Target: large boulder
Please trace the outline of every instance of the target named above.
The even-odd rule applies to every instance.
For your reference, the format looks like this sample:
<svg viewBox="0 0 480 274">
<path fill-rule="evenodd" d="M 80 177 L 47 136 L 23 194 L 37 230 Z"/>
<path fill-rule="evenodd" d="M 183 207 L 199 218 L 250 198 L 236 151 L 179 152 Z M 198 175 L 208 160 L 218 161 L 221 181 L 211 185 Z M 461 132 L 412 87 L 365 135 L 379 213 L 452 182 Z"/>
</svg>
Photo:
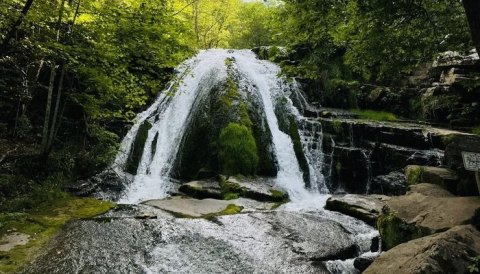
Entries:
<svg viewBox="0 0 480 274">
<path fill-rule="evenodd" d="M 392 249 L 382 254 L 366 269 L 365 274 L 369 274 L 394 273 L 398 274 L 443 273 L 468 273 L 468 266 L 472 264 L 471 258 L 480 255 L 480 232 L 470 225 L 464 226 L 456 226 L 445 232 L 421 238 L 399 245 Z"/>
<path fill-rule="evenodd" d="M 347 194 L 346 195 L 336 196 L 330 197 L 327 201 L 325 208 L 329 210 L 341 212 L 342 213 L 359 219 L 373 226 L 374 226 L 378 218 L 382 213 L 382 209 L 385 205 L 385 201 L 388 200 L 388 197 L 379 195 L 373 195 L 367 196 L 365 195 Z"/>
<path fill-rule="evenodd" d="M 421 183 L 425 183 L 434 184 L 438 185 L 453 193 L 455 193 L 457 189 L 458 181 L 458 176 L 452 169 L 436 167 L 426 166 L 410 165 L 405 168 L 405 175 L 407 179 L 407 183 L 410 185 Z"/>
<path fill-rule="evenodd" d="M 410 240 L 439 232 L 445 231 L 455 226 L 467 224 L 471 223 L 475 216 L 475 212 L 480 206 L 480 197 L 449 197 L 442 195 L 429 196 L 424 194 L 435 193 L 439 192 L 427 191 L 427 183 L 421 192 L 416 192 L 415 189 L 409 192 L 404 196 L 393 197 L 386 202 L 386 206 L 382 215 L 378 218 L 377 225 L 385 248 L 389 249 L 397 245 Z"/>
</svg>

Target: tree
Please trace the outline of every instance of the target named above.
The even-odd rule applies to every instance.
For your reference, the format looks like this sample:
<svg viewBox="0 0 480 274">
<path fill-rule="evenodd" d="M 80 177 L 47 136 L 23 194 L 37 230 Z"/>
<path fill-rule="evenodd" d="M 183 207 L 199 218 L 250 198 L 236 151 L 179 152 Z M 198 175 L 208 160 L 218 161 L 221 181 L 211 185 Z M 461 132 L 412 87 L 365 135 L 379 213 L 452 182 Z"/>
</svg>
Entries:
<svg viewBox="0 0 480 274">
<path fill-rule="evenodd" d="M 462 1 L 465 11 L 470 28 L 472 39 L 475 46 L 478 54 L 480 54 L 480 1 L 476 0 L 462 0 Z"/>
</svg>

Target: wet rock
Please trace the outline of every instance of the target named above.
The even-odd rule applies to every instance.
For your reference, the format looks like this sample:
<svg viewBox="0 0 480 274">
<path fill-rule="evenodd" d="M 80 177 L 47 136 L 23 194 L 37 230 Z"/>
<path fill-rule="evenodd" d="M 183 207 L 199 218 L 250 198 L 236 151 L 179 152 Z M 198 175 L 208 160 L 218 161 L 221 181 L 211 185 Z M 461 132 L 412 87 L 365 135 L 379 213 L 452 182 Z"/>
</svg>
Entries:
<svg viewBox="0 0 480 274">
<path fill-rule="evenodd" d="M 107 169 L 101 173 L 96 175 L 91 178 L 87 180 L 81 180 L 73 182 L 66 187 L 68 191 L 76 196 L 85 197 L 93 196 L 96 197 L 111 200 L 117 200 L 121 195 L 128 185 L 132 179 L 127 173 L 124 177 L 120 176 L 112 169 Z"/>
<path fill-rule="evenodd" d="M 288 194 L 284 190 L 274 187 L 274 181 L 269 178 L 260 178 L 235 177 L 231 177 L 223 181 L 223 191 L 226 192 L 235 193 L 242 197 L 253 199 L 259 201 L 265 201 L 280 202 L 284 201 L 288 198 Z"/>
<path fill-rule="evenodd" d="M 160 200 L 150 200 L 142 203 L 154 207 L 164 210 L 173 214 L 179 217 L 198 218 L 203 217 L 207 215 L 218 214 L 227 209 L 232 203 L 228 201 L 211 199 L 206 199 L 200 200 L 191 198 L 177 197 L 173 197 Z"/>
<path fill-rule="evenodd" d="M 70 223 L 40 255 L 36 260 L 25 268 L 22 273 L 69 273 L 73 272 L 84 273 L 141 273 L 145 272 L 164 273 L 276 273 L 280 270 L 286 273 L 329 273 L 321 260 L 332 258 L 352 258 L 357 255 L 352 235 L 341 224 L 314 214 L 275 211 L 221 216 L 214 222 L 201 219 L 169 219 L 164 218 L 141 220 L 132 218 L 119 218 L 106 221 L 99 219 L 74 221 Z"/>
<path fill-rule="evenodd" d="M 361 255 L 354 260 L 354 267 L 360 271 L 361 272 L 362 272 L 368 268 L 374 261 L 377 257 L 376 255 Z"/>
<path fill-rule="evenodd" d="M 423 194 L 436 192 L 422 190 L 422 193 L 415 192 L 415 188 L 404 196 L 393 197 L 386 202 L 387 206 L 384 209 L 384 213 L 378 218 L 377 225 L 385 248 L 389 249 L 397 245 L 416 238 L 447 230 L 455 226 L 471 223 L 477 209 L 480 208 L 480 197 L 447 197 L 439 195 L 433 196 L 427 196 Z"/>
<path fill-rule="evenodd" d="M 222 191 L 220 185 L 218 181 L 211 180 L 209 181 L 194 181 L 184 184 L 180 186 L 179 191 L 188 195 L 195 198 L 202 199 L 208 198 L 219 199 L 223 199 Z"/>
<path fill-rule="evenodd" d="M 480 232 L 471 226 L 456 226 L 445 232 L 418 239 L 399 245 L 392 249 L 382 254 L 375 260 L 371 266 L 366 269 L 365 274 L 396 273 L 400 274 L 441 273 L 468 273 L 467 267 L 472 263 L 470 258 L 480 254 Z"/>
<path fill-rule="evenodd" d="M 458 177 L 456 173 L 450 169 L 437 167 L 423 166 L 410 165 L 405 168 L 405 175 L 407 179 L 408 184 L 411 185 L 420 183 L 424 183 L 435 184 L 440 186 L 449 191 L 454 192 L 457 188 L 458 181 Z"/>
<path fill-rule="evenodd" d="M 381 175 L 376 177 L 372 180 L 371 185 L 370 193 L 386 195 L 392 196 L 405 194 L 407 191 L 407 185 L 406 178 L 404 174 L 400 172 L 392 172 L 386 175 Z"/>
<path fill-rule="evenodd" d="M 385 201 L 388 200 L 388 197 L 379 195 L 371 195 L 367 196 L 365 195 L 348 194 L 340 196 L 334 196 L 328 199 L 325 208 L 329 210 L 341 212 L 342 213 L 359 219 L 373 226 L 375 226 L 377 219 L 380 215 L 382 213 L 382 209 L 385 205 Z"/>
<path fill-rule="evenodd" d="M 349 193 L 366 193 L 367 189 L 368 173 L 369 164 L 368 166 L 367 152 L 361 148 L 341 147 L 335 147 L 335 152 L 333 156 L 333 167 L 331 179 L 333 183 L 331 184 L 330 189 L 333 192 L 343 191 Z"/>
</svg>

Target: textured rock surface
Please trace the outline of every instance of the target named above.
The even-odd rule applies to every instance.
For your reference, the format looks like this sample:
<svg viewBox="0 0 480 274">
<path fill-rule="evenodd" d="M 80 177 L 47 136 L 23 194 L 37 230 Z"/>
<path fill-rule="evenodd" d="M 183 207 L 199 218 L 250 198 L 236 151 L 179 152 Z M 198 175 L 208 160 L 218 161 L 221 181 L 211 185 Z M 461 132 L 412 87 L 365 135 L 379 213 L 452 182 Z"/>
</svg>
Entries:
<svg viewBox="0 0 480 274">
<path fill-rule="evenodd" d="M 233 204 L 229 201 L 227 201 L 212 199 L 206 199 L 200 200 L 191 198 L 174 197 L 161 200 L 152 200 L 144 202 L 143 204 L 151 206 L 170 212 L 175 215 L 186 217 L 201 217 L 205 215 L 218 213 L 226 209 L 229 204 Z"/>
<path fill-rule="evenodd" d="M 471 264 L 469 257 L 477 256 L 480 252 L 480 232 L 471 226 L 457 226 L 447 231 L 418 239 L 399 245 L 392 249 L 380 255 L 364 273 L 369 274 L 393 273 L 397 274 L 436 273 L 468 273 L 467 266 Z"/>
<path fill-rule="evenodd" d="M 457 188 L 458 181 L 458 177 L 456 173 L 452 170 L 445 168 L 426 166 L 408 165 L 405 170 L 405 175 L 407 179 L 409 185 L 421 183 L 435 184 L 440 186 L 447 190 L 454 192 Z"/>
<path fill-rule="evenodd" d="M 389 199 L 388 197 L 379 195 L 373 195 L 367 196 L 365 195 L 347 194 L 340 196 L 334 196 L 328 199 L 325 208 L 329 210 L 341 212 L 341 213 L 360 219 L 373 226 L 375 226 L 375 224 L 382 211 L 382 209 L 385 205 L 385 201 Z"/>
<path fill-rule="evenodd" d="M 389 249 L 399 244 L 421 237 L 435 233 L 444 231 L 459 225 L 470 224 L 475 215 L 475 211 L 480 207 L 480 197 L 455 197 L 450 195 L 436 186 L 427 184 L 422 184 L 421 186 L 412 188 L 405 196 L 393 197 L 386 202 L 387 206 L 384 209 L 384 213 L 378 218 L 377 225 L 385 248 Z"/>
<path fill-rule="evenodd" d="M 392 172 L 386 175 L 382 175 L 375 177 L 372 181 L 370 192 L 375 194 L 392 195 L 404 195 L 407 191 L 407 185 L 406 178 L 404 174 L 400 172 Z"/>
<path fill-rule="evenodd" d="M 220 185 L 217 181 L 194 181 L 184 184 L 179 187 L 179 191 L 188 195 L 192 197 L 201 199 L 206 198 L 222 199 L 223 196 Z"/>
<path fill-rule="evenodd" d="M 142 220 L 134 218 L 121 218 L 122 214 L 116 212 L 117 218 L 103 218 L 71 222 L 66 228 L 38 258 L 24 269 L 23 273 L 159 273 L 275 273 L 280 271 L 286 273 L 328 273 L 321 260 L 353 258 L 357 253 L 356 246 L 351 233 L 345 229 L 343 225 L 314 214 L 309 214 L 282 212 L 273 212 L 240 214 L 218 217 L 215 222 L 199 219 L 162 218 Z"/>
</svg>

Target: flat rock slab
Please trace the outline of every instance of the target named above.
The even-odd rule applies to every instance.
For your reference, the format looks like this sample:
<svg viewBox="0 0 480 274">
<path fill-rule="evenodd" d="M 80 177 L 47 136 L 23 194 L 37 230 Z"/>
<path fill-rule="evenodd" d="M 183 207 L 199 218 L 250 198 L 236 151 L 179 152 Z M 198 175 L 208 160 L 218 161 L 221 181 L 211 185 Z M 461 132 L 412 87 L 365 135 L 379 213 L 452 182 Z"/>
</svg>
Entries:
<svg viewBox="0 0 480 274">
<path fill-rule="evenodd" d="M 235 184 L 239 186 L 242 190 L 242 194 L 244 197 L 261 201 L 280 201 L 289 197 L 286 192 L 282 190 L 275 187 L 275 183 L 273 179 L 267 178 L 246 178 L 230 177 L 227 182 Z"/>
<path fill-rule="evenodd" d="M 223 196 L 220 185 L 218 181 L 210 180 L 203 180 L 201 181 L 195 181 L 189 182 L 180 186 L 179 191 L 193 197 L 202 199 L 207 198 L 222 199 Z"/>
<path fill-rule="evenodd" d="M 480 252 L 480 232 L 473 227 L 469 225 L 467 226 L 457 226 L 445 232 L 417 239 L 401 244 L 382 254 L 366 269 L 365 274 L 374 274 L 393 273 L 400 274 L 441 273 L 468 273 L 467 267 L 472 263 L 470 257 L 477 256 Z"/>
<path fill-rule="evenodd" d="M 419 184 L 418 184 L 410 186 L 410 192 L 413 192 L 421 194 L 426 196 L 439 197 L 455 197 L 455 195 L 454 195 L 440 186 L 438 185 L 423 183 Z"/>
<path fill-rule="evenodd" d="M 329 210 L 336 211 L 359 219 L 373 226 L 375 226 L 376 221 L 382 212 L 382 208 L 386 205 L 386 201 L 390 198 L 389 197 L 380 195 L 367 195 L 347 194 L 345 195 L 337 196 L 333 196 L 327 200 L 325 208 Z"/>
<path fill-rule="evenodd" d="M 193 217 L 197 218 L 208 214 L 212 214 L 220 212 L 227 208 L 228 205 L 233 203 L 232 202 L 223 200 L 209 199 L 205 199 L 201 200 L 192 198 L 174 197 L 160 200 L 151 200 L 141 203 L 143 204 L 155 207 L 177 215 L 188 217 Z"/>
<path fill-rule="evenodd" d="M 30 236 L 26 234 L 17 232 L 12 232 L 14 233 L 7 234 L 0 239 L 0 252 L 7 252 L 11 250 L 15 247 L 20 245 L 24 245 L 28 243 L 30 238 Z"/>
<path fill-rule="evenodd" d="M 443 197 L 427 196 L 421 193 L 411 191 L 406 196 L 393 197 L 386 202 L 389 209 L 394 212 L 397 217 L 408 223 L 420 228 L 424 231 L 428 231 L 434 233 L 447 230 L 455 226 L 465 224 L 469 224 L 474 215 L 476 210 L 480 207 L 480 197 Z"/>
</svg>

